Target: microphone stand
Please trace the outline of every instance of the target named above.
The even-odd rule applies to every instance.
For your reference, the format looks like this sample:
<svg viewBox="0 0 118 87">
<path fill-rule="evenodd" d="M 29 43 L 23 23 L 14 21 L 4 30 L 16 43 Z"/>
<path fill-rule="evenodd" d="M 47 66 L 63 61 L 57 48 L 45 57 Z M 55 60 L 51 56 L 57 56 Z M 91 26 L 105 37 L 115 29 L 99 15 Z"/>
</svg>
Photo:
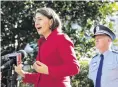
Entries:
<svg viewBox="0 0 118 87">
<path fill-rule="evenodd" d="M 9 70 L 8 68 L 8 72 L 7 70 L 8 73 L 6 77 L 7 79 L 7 86 L 5 87 L 11 87 L 10 83 L 11 71 L 11 65 Z"/>
<path fill-rule="evenodd" d="M 13 66 L 12 65 L 12 70 L 11 83 L 11 87 L 16 87 L 17 85 L 16 76 L 15 71 Z"/>
<path fill-rule="evenodd" d="M 6 87 L 17 87 L 17 82 L 15 73 L 13 65 L 12 67 L 11 65 L 9 70 L 8 70 L 7 83 L 8 86 Z"/>
</svg>

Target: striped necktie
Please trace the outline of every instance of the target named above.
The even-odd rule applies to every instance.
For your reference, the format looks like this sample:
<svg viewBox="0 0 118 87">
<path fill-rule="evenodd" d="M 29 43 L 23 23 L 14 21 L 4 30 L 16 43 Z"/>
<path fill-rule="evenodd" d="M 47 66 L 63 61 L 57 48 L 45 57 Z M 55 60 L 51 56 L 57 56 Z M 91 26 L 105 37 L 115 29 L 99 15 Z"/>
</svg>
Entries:
<svg viewBox="0 0 118 87">
<path fill-rule="evenodd" d="M 96 86 L 94 87 L 101 87 L 101 81 L 102 69 L 103 64 L 104 56 L 103 54 L 100 55 L 101 61 L 100 59 L 99 67 L 97 73 L 96 82 Z"/>
</svg>

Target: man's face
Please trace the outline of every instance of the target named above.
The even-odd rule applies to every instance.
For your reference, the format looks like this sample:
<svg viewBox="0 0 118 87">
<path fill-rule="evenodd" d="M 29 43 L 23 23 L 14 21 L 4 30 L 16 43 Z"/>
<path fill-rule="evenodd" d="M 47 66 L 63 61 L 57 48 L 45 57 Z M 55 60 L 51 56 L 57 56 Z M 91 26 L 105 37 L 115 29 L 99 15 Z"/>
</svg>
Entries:
<svg viewBox="0 0 118 87">
<path fill-rule="evenodd" d="M 100 34 L 102 35 L 96 35 L 95 38 L 95 45 L 97 49 L 102 50 L 103 50 L 109 47 L 109 44 L 111 41 L 110 37 L 104 34 Z"/>
</svg>

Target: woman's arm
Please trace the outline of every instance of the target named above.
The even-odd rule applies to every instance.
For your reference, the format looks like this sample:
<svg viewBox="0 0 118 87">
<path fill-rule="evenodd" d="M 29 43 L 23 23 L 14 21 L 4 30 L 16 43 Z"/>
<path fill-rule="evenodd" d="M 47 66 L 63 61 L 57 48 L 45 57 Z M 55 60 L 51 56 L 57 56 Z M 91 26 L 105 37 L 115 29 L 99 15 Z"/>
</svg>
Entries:
<svg viewBox="0 0 118 87">
<path fill-rule="evenodd" d="M 29 73 L 25 74 L 25 77 L 23 78 L 23 82 L 26 83 L 30 83 L 34 84 L 37 83 L 38 80 L 40 75 L 39 73 Z"/>
<path fill-rule="evenodd" d="M 23 77 L 23 82 L 27 83 L 31 83 L 35 84 L 40 75 L 39 73 L 32 73 L 26 72 L 22 70 L 22 65 L 17 65 L 19 66 L 15 66 L 15 70 L 19 75 Z M 37 55 L 36 60 L 40 60 L 40 50 L 39 50 L 43 40 L 41 37 L 38 41 L 38 46 L 39 46 L 38 50 L 38 54 Z"/>
<path fill-rule="evenodd" d="M 66 36 L 62 35 L 58 40 L 59 40 L 58 43 L 58 50 L 61 57 L 63 61 L 63 65 L 59 66 L 48 66 L 49 74 L 50 76 L 58 78 L 58 77 L 71 76 L 76 74 L 79 73 L 80 69 L 80 67 L 77 59 L 75 54 L 74 47 L 73 43 L 72 42 L 69 38 L 70 37 Z"/>
</svg>

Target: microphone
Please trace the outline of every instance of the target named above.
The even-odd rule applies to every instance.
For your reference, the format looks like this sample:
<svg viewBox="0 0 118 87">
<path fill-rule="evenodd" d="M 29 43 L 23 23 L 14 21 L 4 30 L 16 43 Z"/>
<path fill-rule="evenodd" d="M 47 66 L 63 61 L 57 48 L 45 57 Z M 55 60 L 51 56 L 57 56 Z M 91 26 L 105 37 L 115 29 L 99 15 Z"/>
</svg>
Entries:
<svg viewBox="0 0 118 87">
<path fill-rule="evenodd" d="M 11 58 L 19 54 L 20 52 L 22 56 L 23 57 L 27 57 L 27 54 L 25 50 L 20 50 L 17 52 L 12 53 L 2 56 L 1 57 L 2 60 L 7 61 Z"/>
<path fill-rule="evenodd" d="M 6 63 L 1 66 L 1 70 L 3 70 L 9 67 L 10 66 L 12 66 L 10 65 L 14 63 L 14 59 L 10 59 L 12 60 L 6 62 Z"/>
<path fill-rule="evenodd" d="M 23 50 L 21 50 L 19 51 L 14 53 L 8 54 L 4 56 L 1 57 L 4 58 L 6 60 L 8 60 L 6 63 L 1 66 L 1 70 L 3 70 L 13 65 L 13 64 L 17 65 L 21 64 L 22 60 L 22 58 L 27 57 L 27 53 Z"/>
</svg>

